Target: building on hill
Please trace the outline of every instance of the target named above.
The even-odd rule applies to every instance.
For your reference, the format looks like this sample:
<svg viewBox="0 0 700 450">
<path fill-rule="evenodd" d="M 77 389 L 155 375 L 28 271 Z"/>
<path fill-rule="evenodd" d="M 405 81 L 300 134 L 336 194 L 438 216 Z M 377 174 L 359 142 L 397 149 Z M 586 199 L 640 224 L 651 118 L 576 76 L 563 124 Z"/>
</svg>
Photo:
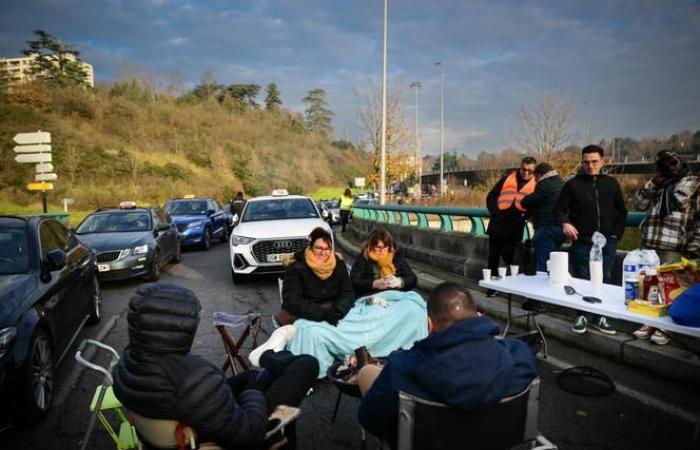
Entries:
<svg viewBox="0 0 700 450">
<path fill-rule="evenodd" d="M 26 82 L 31 80 L 35 77 L 31 73 L 32 64 L 37 55 L 24 56 L 26 57 L 8 58 L 0 57 L 0 73 L 7 77 L 10 85 L 14 85 Z M 89 86 L 94 87 L 94 75 L 93 66 L 83 61 L 79 62 L 87 74 L 86 81 Z M 66 59 L 75 60 L 73 55 L 68 54 Z"/>
</svg>

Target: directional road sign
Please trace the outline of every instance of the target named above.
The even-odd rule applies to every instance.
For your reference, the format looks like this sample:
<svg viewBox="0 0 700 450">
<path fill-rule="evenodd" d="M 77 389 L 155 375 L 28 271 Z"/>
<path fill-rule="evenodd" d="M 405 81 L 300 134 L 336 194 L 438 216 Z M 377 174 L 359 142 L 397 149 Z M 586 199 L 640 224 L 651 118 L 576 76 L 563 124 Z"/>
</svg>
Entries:
<svg viewBox="0 0 700 450">
<path fill-rule="evenodd" d="M 37 182 L 35 183 L 28 183 L 27 185 L 27 189 L 33 191 L 40 191 L 53 190 L 54 186 L 53 187 L 53 183 L 47 182 Z"/>
<path fill-rule="evenodd" d="M 52 164 L 48 163 L 39 163 L 41 164 L 36 164 L 36 172 L 39 173 L 48 173 L 53 171 L 54 170 L 54 166 Z"/>
<path fill-rule="evenodd" d="M 40 132 L 28 133 L 20 133 L 14 136 L 14 141 L 18 144 L 51 144 L 51 136 L 49 132 Z"/>
<path fill-rule="evenodd" d="M 38 181 L 55 181 L 57 178 L 57 174 L 53 173 L 41 173 L 35 175 L 35 180 Z"/>
<path fill-rule="evenodd" d="M 44 163 L 52 161 L 52 153 L 32 153 L 30 154 L 19 154 L 15 156 L 15 161 L 19 163 Z"/>
<path fill-rule="evenodd" d="M 32 144 L 30 145 L 20 145 L 14 147 L 14 152 L 19 153 L 34 153 L 51 152 L 51 146 L 48 144 Z"/>
</svg>

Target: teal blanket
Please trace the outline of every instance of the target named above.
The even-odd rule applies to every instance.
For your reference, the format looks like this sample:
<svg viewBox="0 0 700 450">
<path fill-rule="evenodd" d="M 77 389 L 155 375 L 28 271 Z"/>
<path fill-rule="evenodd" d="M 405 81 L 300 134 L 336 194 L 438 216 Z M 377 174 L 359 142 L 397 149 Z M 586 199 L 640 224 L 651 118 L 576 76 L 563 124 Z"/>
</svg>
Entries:
<svg viewBox="0 0 700 450">
<path fill-rule="evenodd" d="M 319 377 L 325 377 L 328 369 L 335 360 L 341 360 L 354 353 L 355 348 L 366 346 L 370 354 L 375 357 L 386 357 L 394 350 L 411 348 L 415 342 L 428 336 L 427 321 L 427 310 L 425 302 L 417 292 L 386 291 L 356 300 L 355 305 L 336 327 L 325 322 L 319 322 L 302 319 L 295 321 L 296 332 L 292 341 L 288 343 L 287 349 L 295 354 L 308 354 L 317 358 L 320 366 Z M 377 299 L 386 301 L 386 306 L 376 304 Z M 367 299 L 374 297 L 375 304 L 367 304 Z"/>
</svg>

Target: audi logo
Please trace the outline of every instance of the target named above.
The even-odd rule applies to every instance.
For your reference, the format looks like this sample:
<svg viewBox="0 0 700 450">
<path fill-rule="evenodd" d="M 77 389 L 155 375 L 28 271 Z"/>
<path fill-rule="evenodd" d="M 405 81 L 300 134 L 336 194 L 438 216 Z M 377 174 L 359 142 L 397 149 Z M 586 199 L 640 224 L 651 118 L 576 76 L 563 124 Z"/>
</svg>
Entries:
<svg viewBox="0 0 700 450">
<path fill-rule="evenodd" d="M 287 240 L 283 241 L 275 241 L 273 244 L 273 248 L 276 250 L 288 250 L 292 248 L 293 244 L 294 243 L 290 240 Z"/>
</svg>

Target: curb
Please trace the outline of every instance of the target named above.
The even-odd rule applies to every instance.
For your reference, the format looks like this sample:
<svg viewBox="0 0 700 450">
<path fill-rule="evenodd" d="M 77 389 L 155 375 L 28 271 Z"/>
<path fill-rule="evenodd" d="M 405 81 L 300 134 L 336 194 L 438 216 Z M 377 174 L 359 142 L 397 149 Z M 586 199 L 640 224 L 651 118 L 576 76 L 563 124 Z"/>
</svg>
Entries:
<svg viewBox="0 0 700 450">
<path fill-rule="evenodd" d="M 667 345 L 663 347 L 639 340 L 625 333 L 609 336 L 592 329 L 583 335 L 574 335 L 571 331 L 571 319 L 554 313 L 538 314 L 538 321 L 548 337 L 553 338 L 567 345 L 578 347 L 586 351 L 600 355 L 626 365 L 630 365 L 667 378 L 680 380 L 700 386 L 700 356 L 688 350 Z M 440 270 L 423 263 L 410 260 L 410 264 L 417 276 L 419 289 L 431 290 L 444 281 L 455 282 L 467 286 L 471 291 L 480 309 L 492 316 L 503 320 L 507 319 L 507 299 L 499 296 L 487 298 L 477 283 Z M 354 257 L 360 254 L 360 247 L 337 231 L 334 240 L 342 250 Z M 519 307 L 521 303 L 516 298 L 512 303 L 512 315 L 516 317 L 527 312 Z"/>
</svg>

